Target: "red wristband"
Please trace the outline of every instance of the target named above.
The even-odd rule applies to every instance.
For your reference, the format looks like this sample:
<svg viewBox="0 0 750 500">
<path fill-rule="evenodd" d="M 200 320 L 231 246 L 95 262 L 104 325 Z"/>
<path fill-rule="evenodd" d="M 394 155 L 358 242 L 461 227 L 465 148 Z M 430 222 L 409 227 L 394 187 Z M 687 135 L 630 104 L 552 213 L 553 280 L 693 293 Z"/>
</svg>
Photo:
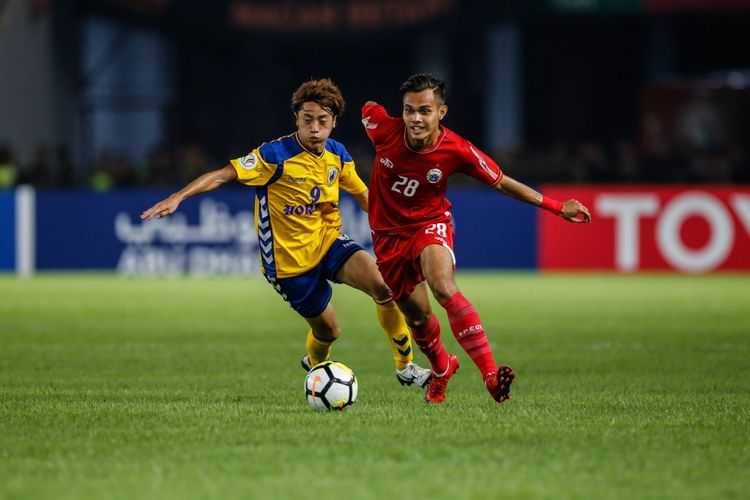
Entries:
<svg viewBox="0 0 750 500">
<path fill-rule="evenodd" d="M 550 211 L 555 214 L 560 214 L 562 211 L 562 202 L 549 197 L 543 196 L 541 202 L 540 207 Z"/>
</svg>

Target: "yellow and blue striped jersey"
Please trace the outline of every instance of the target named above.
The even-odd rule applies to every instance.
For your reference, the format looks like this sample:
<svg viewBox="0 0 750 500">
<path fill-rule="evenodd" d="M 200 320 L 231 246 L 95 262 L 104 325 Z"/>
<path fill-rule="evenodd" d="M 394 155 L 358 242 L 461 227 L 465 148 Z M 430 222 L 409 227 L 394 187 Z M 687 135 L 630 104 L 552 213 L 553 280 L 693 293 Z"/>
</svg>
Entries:
<svg viewBox="0 0 750 500">
<path fill-rule="evenodd" d="M 237 172 L 239 183 L 256 187 L 255 206 L 255 222 L 260 248 L 260 259 L 263 272 L 271 278 L 283 278 L 297 276 L 313 268 L 321 261 L 333 242 L 340 234 L 341 221 L 338 208 L 339 198 L 339 186 L 353 194 L 359 194 L 368 189 L 356 173 L 353 159 L 342 144 L 329 138 L 322 154 L 317 155 L 302 146 L 295 133 L 264 144 L 243 157 L 231 160 L 231 164 Z"/>
</svg>

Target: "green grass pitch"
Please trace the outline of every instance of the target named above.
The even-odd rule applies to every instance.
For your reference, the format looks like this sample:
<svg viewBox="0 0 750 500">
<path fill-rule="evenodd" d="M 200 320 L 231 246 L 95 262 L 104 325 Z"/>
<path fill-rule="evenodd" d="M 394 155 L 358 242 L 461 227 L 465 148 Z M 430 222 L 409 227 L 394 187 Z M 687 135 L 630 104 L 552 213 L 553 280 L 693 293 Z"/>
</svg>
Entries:
<svg viewBox="0 0 750 500">
<path fill-rule="evenodd" d="M 457 283 L 479 311 L 498 360 L 511 364 L 518 373 L 511 402 L 497 406 L 483 389 L 478 372 L 450 334 L 445 316 L 439 313 L 447 349 L 458 353 L 461 364 L 442 406 L 426 406 L 420 389 L 398 386 L 385 337 L 377 325 L 372 304 L 363 294 L 337 284 L 333 300 L 344 331 L 332 357 L 351 366 L 359 376 L 360 400 L 344 413 L 315 413 L 305 402 L 300 364 L 306 326 L 262 279 L 129 279 L 106 275 L 42 275 L 29 280 L 0 276 L 0 498 L 469 498 L 748 498 L 750 476 L 750 277 L 741 275 L 687 276 L 550 275 L 499 273 L 461 273 Z"/>
</svg>

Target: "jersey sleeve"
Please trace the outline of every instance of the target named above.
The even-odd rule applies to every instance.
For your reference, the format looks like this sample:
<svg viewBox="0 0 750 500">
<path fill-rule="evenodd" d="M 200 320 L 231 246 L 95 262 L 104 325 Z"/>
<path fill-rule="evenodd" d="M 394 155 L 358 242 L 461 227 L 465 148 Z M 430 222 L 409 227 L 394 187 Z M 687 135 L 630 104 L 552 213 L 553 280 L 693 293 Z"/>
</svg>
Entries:
<svg viewBox="0 0 750 500">
<path fill-rule="evenodd" d="M 388 115 L 384 107 L 378 104 L 371 104 L 362 106 L 362 123 L 365 128 L 367 134 L 374 146 L 378 146 L 388 135 L 398 128 L 402 120 Z"/>
<path fill-rule="evenodd" d="M 230 160 L 231 164 L 237 172 L 238 180 L 240 183 L 251 186 L 261 186 L 267 184 L 271 179 L 275 173 L 278 167 L 277 163 L 272 162 L 271 158 L 264 158 L 263 151 L 263 147 L 255 149 L 245 156 Z"/>
<path fill-rule="evenodd" d="M 367 187 L 358 175 L 352 158 L 347 151 L 344 151 L 344 155 L 342 159 L 342 169 L 340 177 L 340 186 L 349 193 L 354 195 L 359 194 L 367 190 Z"/>
<path fill-rule="evenodd" d="M 494 186 L 500 183 L 504 175 L 502 171 L 495 161 L 468 141 L 465 141 L 465 146 L 462 150 L 466 161 L 463 167 L 460 171 L 476 179 L 480 182 L 487 185 Z"/>
</svg>

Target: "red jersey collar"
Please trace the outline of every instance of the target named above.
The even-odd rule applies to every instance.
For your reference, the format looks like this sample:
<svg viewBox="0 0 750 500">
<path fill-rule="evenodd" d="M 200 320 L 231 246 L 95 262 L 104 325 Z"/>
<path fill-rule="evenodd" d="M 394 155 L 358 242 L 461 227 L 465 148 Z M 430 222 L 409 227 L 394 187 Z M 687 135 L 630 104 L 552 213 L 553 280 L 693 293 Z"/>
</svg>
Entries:
<svg viewBox="0 0 750 500">
<path fill-rule="evenodd" d="M 442 141 L 446 135 L 446 129 L 440 125 L 441 133 L 438 139 L 435 143 L 432 148 L 428 149 L 419 150 L 415 150 L 411 148 L 408 141 L 407 132 L 406 126 L 404 129 L 404 142 L 406 147 L 412 152 L 419 154 L 427 154 L 432 152 L 436 150 L 440 145 Z"/>
</svg>

